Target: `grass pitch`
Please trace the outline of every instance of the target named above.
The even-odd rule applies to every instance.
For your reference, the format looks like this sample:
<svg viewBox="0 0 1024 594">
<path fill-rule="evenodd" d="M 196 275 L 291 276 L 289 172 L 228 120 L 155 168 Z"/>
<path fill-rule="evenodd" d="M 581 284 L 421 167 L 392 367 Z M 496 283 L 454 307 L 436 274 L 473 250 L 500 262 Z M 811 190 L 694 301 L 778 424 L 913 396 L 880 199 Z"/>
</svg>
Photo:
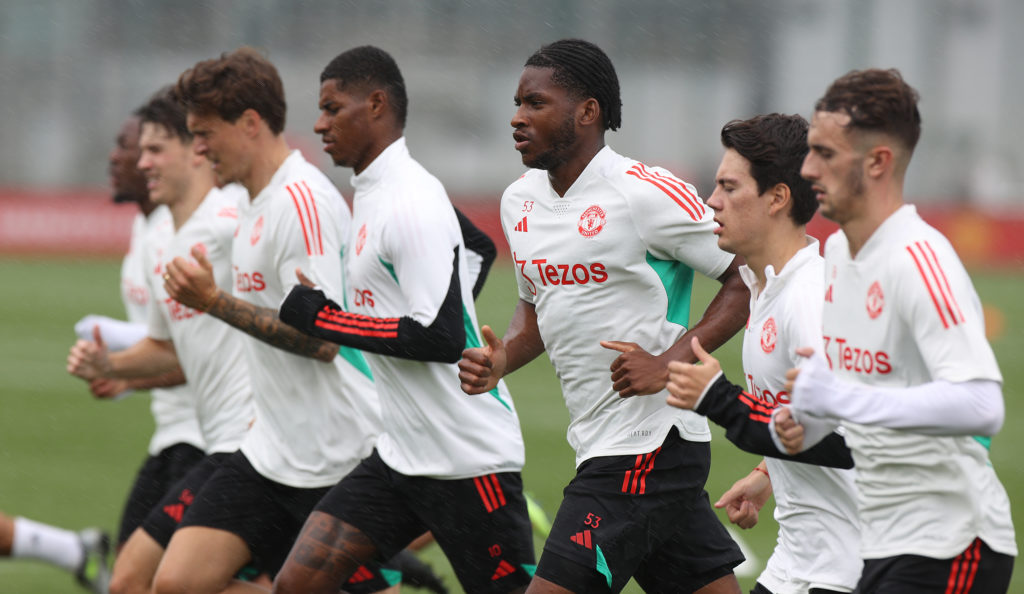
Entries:
<svg viewBox="0 0 1024 594">
<path fill-rule="evenodd" d="M 137 395 L 115 402 L 94 402 L 82 382 L 68 375 L 64 369 L 67 352 L 74 340 L 73 325 L 83 314 L 95 313 L 124 318 L 118 295 L 119 263 L 111 260 L 0 260 L 0 391 L 0 510 L 75 530 L 94 524 L 115 532 L 124 498 L 136 470 L 144 459 L 152 425 L 146 395 Z M 1014 454 L 1024 449 L 1024 408 L 1020 396 L 1024 386 L 1024 275 L 990 272 L 973 275 L 992 330 L 992 342 L 1003 371 L 1007 415 L 1003 431 L 993 440 L 992 461 L 1010 495 L 1017 531 L 1024 529 L 1019 498 L 1024 489 L 1024 467 Z M 521 418 L 527 449 L 527 462 L 523 474 L 526 487 L 552 517 L 561 499 L 561 490 L 573 475 L 573 453 L 564 439 L 568 418 L 553 371 L 545 356 L 507 378 Z M 0 592 L 27 594 L 79 591 L 70 575 L 42 563 L 0 560 Z M 512 266 L 501 262 L 494 268 L 478 303 L 478 318 L 502 335 L 517 299 Z M 738 451 L 714 427 L 713 462 L 707 489 L 712 501 L 754 466 L 758 458 Z M 772 549 L 777 529 L 768 503 L 756 528 L 741 533 L 760 563 L 740 584 L 749 589 Z M 735 339 L 717 352 L 729 377 L 739 378 L 739 339 Z M 458 585 L 437 546 L 422 553 L 457 593 Z M 716 283 L 698 278 L 692 316 L 696 320 L 714 292 Z M 1018 570 L 1011 585 L 1011 592 L 1024 592 L 1024 578 Z M 641 591 L 632 583 L 626 592 Z M 536 540 L 538 557 L 543 542 Z"/>
</svg>

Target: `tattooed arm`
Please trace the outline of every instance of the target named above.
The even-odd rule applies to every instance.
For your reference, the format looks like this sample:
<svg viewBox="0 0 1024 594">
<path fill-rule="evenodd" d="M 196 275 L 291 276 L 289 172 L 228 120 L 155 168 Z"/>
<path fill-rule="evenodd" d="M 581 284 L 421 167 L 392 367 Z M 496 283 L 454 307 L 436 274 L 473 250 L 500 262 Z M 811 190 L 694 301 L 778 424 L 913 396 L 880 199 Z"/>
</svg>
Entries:
<svg viewBox="0 0 1024 594">
<path fill-rule="evenodd" d="M 277 310 L 257 306 L 233 296 L 217 287 L 212 271 L 212 265 L 201 251 L 193 250 L 192 255 L 199 265 L 194 265 L 181 258 L 176 258 L 166 265 L 165 288 L 170 296 L 177 301 L 199 311 L 204 311 L 259 340 L 288 352 L 328 362 L 332 361 L 338 352 L 338 345 L 327 341 L 311 337 L 280 321 Z"/>
</svg>

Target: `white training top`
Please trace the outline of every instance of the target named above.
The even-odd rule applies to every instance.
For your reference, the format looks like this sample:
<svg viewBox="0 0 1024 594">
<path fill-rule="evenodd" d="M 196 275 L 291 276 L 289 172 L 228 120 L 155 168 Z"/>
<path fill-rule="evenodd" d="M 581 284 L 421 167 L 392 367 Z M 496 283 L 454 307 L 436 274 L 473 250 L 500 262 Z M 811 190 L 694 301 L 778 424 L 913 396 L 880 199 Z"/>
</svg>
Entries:
<svg viewBox="0 0 1024 594">
<path fill-rule="evenodd" d="M 552 189 L 545 170 L 530 170 L 506 189 L 501 202 L 502 225 L 514 258 L 520 298 L 535 305 L 540 334 L 561 383 L 570 418 L 567 438 L 576 453 L 576 466 L 594 456 L 641 454 L 659 447 L 672 427 L 677 427 L 685 440 L 710 441 L 707 420 L 693 412 L 665 406 L 666 391 L 655 395 L 621 399 L 612 388 L 610 366 L 620 353 L 600 347 L 600 340 L 633 341 L 652 354 L 661 354 L 679 340 L 688 326 L 693 270 L 715 279 L 725 271 L 734 257 L 718 248 L 711 211 L 698 196 L 696 190 L 667 171 L 622 156 L 605 146 L 591 161 L 562 198 Z"/>
<path fill-rule="evenodd" d="M 887 387 L 910 387 L 938 380 L 961 382 L 979 379 L 1003 381 L 996 360 L 985 335 L 982 307 L 967 272 L 947 239 L 921 219 L 912 205 L 904 205 L 879 227 L 852 260 L 846 236 L 840 231 L 828 238 L 825 255 L 824 353 L 837 378 L 856 383 Z M 943 559 L 956 557 L 978 536 L 999 553 L 1017 554 L 1007 495 L 988 459 L 988 440 L 969 437 L 938 437 L 844 422 L 857 469 L 858 501 L 862 534 L 862 558 L 869 559 L 911 554 Z"/>
<path fill-rule="evenodd" d="M 462 322 L 467 333 L 466 346 L 481 346 L 472 294 L 474 278 L 468 271 L 461 231 L 454 210 L 441 183 L 410 156 L 403 136 L 390 145 L 361 174 L 354 176 L 353 222 L 345 255 L 346 310 L 376 318 L 409 316 L 424 326 L 430 326 L 437 316 L 452 279 L 454 248 L 459 247 L 458 265 L 462 300 Z M 456 363 L 430 362 L 366 353 L 379 393 L 384 424 L 377 446 L 381 458 L 392 468 L 404 474 L 446 479 L 461 479 L 495 472 L 520 471 L 526 456 L 518 418 L 510 395 L 503 382 L 490 393 L 469 397 L 461 390 Z"/>
<path fill-rule="evenodd" d="M 148 323 L 149 310 L 152 303 L 146 267 L 146 252 L 150 250 L 163 250 L 173 233 L 173 224 L 170 212 L 165 206 L 159 206 L 148 217 L 140 213 L 134 218 L 129 249 L 123 260 L 121 270 L 121 296 L 130 322 L 144 325 Z M 148 446 L 148 455 L 155 456 L 167 447 L 177 444 L 188 444 L 201 449 L 205 447 L 195 412 L 195 397 L 188 383 L 170 388 L 151 388 L 151 410 L 155 423 L 155 429 Z"/>
<path fill-rule="evenodd" d="M 810 588 L 850 592 L 855 588 L 863 567 L 858 555 L 859 533 L 856 511 L 854 471 L 766 458 L 776 504 L 774 516 L 779 526 L 777 545 L 758 581 L 775 594 L 806 594 Z M 796 253 L 777 274 L 772 265 L 765 269 L 766 285 L 760 288 L 754 271 L 744 264 L 738 271 L 751 292 L 750 317 L 743 338 L 742 357 L 748 391 L 770 407 L 790 403 L 789 395 L 784 389 L 786 372 L 799 364 L 795 349 L 804 346 L 821 349 L 821 320 L 824 266 L 817 240 L 808 237 L 808 245 Z"/>
<path fill-rule="evenodd" d="M 196 397 L 195 403 L 196 413 L 208 454 L 232 452 L 237 450 L 254 416 L 248 366 L 244 356 L 244 335 L 214 317 L 185 306 L 170 298 L 165 289 L 162 276 L 168 263 L 178 256 L 195 263 L 191 253 L 193 247 L 199 247 L 212 264 L 216 282 L 220 286 L 229 286 L 232 281 L 231 246 L 238 221 L 238 201 L 249 199 L 245 189 L 233 183 L 222 189 L 213 188 L 184 224 L 179 228 L 159 258 L 153 253 L 147 266 L 154 305 L 150 310 L 149 327 L 150 338 L 172 341 L 180 364 Z"/>
<path fill-rule="evenodd" d="M 287 352 L 249 336 L 245 341 L 257 418 L 240 449 L 260 474 L 276 482 L 298 488 L 316 488 L 335 484 L 371 451 L 380 426 L 380 409 L 373 383 L 353 362 L 366 366 L 358 351 L 345 351 L 329 363 Z M 342 283 L 341 245 L 352 219 L 347 206 L 329 179 L 295 150 L 288 156 L 267 185 L 242 211 L 233 245 L 234 296 L 276 312 L 284 298 L 298 282 L 295 271 L 298 267 L 330 297 L 340 301 Z"/>
</svg>

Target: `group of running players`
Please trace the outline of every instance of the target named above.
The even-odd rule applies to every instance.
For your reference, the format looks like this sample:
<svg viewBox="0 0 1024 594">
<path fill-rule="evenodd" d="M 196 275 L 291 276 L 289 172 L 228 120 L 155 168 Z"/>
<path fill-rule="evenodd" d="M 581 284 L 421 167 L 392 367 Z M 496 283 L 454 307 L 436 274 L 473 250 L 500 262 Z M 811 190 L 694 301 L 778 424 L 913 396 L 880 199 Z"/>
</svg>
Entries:
<svg viewBox="0 0 1024 594">
<path fill-rule="evenodd" d="M 493 244 L 452 206 L 441 182 L 411 157 L 404 135 L 408 99 L 401 71 L 387 52 L 367 45 L 338 54 L 321 72 L 317 132 L 335 165 L 352 170 L 352 211 L 326 176 L 286 143 L 284 86 L 273 64 L 248 47 L 197 63 L 140 108 L 121 131 L 139 150 L 112 162 L 116 194 L 142 207 L 122 274 L 123 294 L 147 306 L 142 334 L 105 320 L 91 320 L 68 356 L 68 369 L 103 397 L 151 387 L 157 430 L 124 513 L 109 592 L 392 592 L 398 589 L 410 546 L 431 537 L 442 548 L 465 592 L 619 592 L 631 578 L 648 592 L 740 592 L 733 570 L 744 557 L 715 514 L 704 488 L 710 465 L 708 418 L 726 427 L 729 440 L 767 458 L 720 499 L 731 521 L 748 528 L 774 490 L 780 539 L 754 592 L 1004 592 L 1017 551 L 1007 497 L 988 460 L 987 446 L 1003 422 L 1001 375 L 987 341 L 977 294 L 949 242 L 903 203 L 903 179 L 921 129 L 916 93 L 895 70 L 856 70 L 833 82 L 811 119 L 773 113 L 725 124 L 720 138 L 725 151 L 708 201 L 670 171 L 619 155 L 605 144 L 605 133 L 622 125 L 616 69 L 600 47 L 568 38 L 543 46 L 527 59 L 514 94 L 513 140 L 527 170 L 501 198 L 501 221 L 515 266 L 519 300 L 503 338 L 478 322 L 473 303 L 495 254 Z M 577 466 L 537 563 L 521 473 L 526 457 L 515 404 L 502 378 L 546 352 L 555 368 L 570 415 L 569 435 Z M 729 383 L 711 352 L 742 329 L 744 388 Z M 697 323 L 688 321 L 694 270 L 722 283 Z M 827 241 L 823 258 L 805 226 L 819 206 L 841 229 Z"/>
</svg>

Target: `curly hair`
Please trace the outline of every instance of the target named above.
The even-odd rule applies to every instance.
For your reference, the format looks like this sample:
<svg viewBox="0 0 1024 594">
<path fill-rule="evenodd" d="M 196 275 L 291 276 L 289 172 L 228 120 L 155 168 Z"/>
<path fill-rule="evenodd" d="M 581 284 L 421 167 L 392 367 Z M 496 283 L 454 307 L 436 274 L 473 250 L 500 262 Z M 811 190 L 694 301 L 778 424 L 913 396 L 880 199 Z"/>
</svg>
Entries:
<svg viewBox="0 0 1024 594">
<path fill-rule="evenodd" d="M 921 118 L 917 105 L 919 98 L 918 92 L 906 83 L 897 69 L 866 69 L 847 73 L 833 82 L 823 97 L 818 100 L 815 106 L 815 111 L 842 112 L 850 116 L 849 128 L 886 133 L 900 140 L 908 151 L 912 152 L 920 136 L 921 128 Z"/>
<path fill-rule="evenodd" d="M 339 89 L 351 87 L 360 87 L 364 90 L 373 90 L 380 88 L 384 90 L 392 106 L 399 125 L 404 127 L 407 119 L 408 101 L 404 79 L 394 59 L 385 51 L 374 46 L 366 45 L 348 50 L 338 55 L 325 67 L 320 76 L 321 83 L 327 80 L 338 80 Z"/>
<path fill-rule="evenodd" d="M 201 61 L 181 75 L 175 87 L 175 91 L 188 112 L 205 115 L 216 114 L 225 121 L 234 122 L 248 109 L 254 109 L 267 124 L 272 133 L 276 135 L 283 131 L 285 124 L 286 105 L 282 81 L 275 67 L 258 51 L 250 47 L 242 47 L 234 51 L 222 54 L 220 58 Z"/>
</svg>

